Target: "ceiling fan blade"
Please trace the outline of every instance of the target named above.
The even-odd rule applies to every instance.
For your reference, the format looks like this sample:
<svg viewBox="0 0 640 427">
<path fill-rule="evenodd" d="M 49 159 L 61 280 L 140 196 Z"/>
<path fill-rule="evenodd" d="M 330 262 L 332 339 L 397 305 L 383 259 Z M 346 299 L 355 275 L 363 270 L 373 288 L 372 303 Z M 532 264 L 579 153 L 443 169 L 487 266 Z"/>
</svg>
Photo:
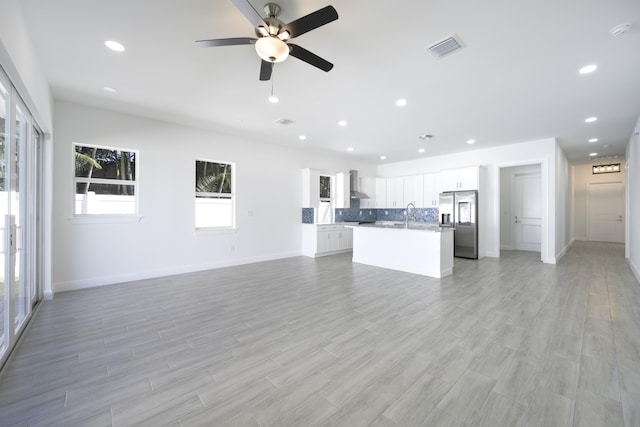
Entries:
<svg viewBox="0 0 640 427">
<path fill-rule="evenodd" d="M 231 0 L 232 2 L 241 12 L 254 27 L 263 26 L 268 27 L 262 17 L 249 2 L 248 0 Z"/>
<path fill-rule="evenodd" d="M 237 38 L 212 39 L 208 40 L 200 40 L 196 41 L 196 44 L 201 47 L 208 47 L 225 46 L 238 45 L 255 44 L 256 38 L 241 37 Z"/>
<path fill-rule="evenodd" d="M 273 68 L 273 63 L 263 60 L 261 61 L 260 76 L 260 81 L 267 81 L 271 79 L 272 72 Z"/>
<path fill-rule="evenodd" d="M 288 43 L 288 45 L 290 48 L 290 55 L 295 57 L 326 72 L 330 71 L 333 67 L 333 64 L 320 57 L 309 51 L 297 45 Z"/>
<path fill-rule="evenodd" d="M 338 19 L 338 15 L 336 9 L 332 6 L 327 6 L 323 8 L 289 23 L 282 27 L 280 34 L 284 31 L 288 31 L 291 39 Z"/>
</svg>

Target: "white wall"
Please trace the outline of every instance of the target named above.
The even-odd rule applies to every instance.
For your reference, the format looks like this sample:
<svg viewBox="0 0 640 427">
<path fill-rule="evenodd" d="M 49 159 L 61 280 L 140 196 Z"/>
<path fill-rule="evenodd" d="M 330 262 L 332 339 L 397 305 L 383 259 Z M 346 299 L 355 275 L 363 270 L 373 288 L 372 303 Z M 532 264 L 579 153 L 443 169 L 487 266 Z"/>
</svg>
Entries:
<svg viewBox="0 0 640 427">
<path fill-rule="evenodd" d="M 637 219 L 640 218 L 640 117 L 635 127 L 635 131 L 627 145 L 626 159 L 627 163 L 626 175 L 627 183 L 626 187 L 627 193 L 627 202 L 626 225 L 627 229 L 626 248 L 626 254 L 630 265 L 638 281 L 640 281 L 640 221 Z"/>
<path fill-rule="evenodd" d="M 299 255 L 301 251 L 302 168 L 309 167 L 329 172 L 346 171 L 353 169 L 366 170 L 363 165 L 354 164 L 344 155 L 329 155 L 258 143 L 231 136 L 65 102 L 55 102 L 55 113 L 53 235 L 53 291 L 60 291 L 232 265 Z M 126 223 L 71 222 L 73 201 L 73 142 L 138 150 L 139 204 L 140 222 Z M 237 232 L 194 232 L 194 171 L 196 158 L 236 162 Z"/>
<path fill-rule="evenodd" d="M 568 193 L 569 183 L 567 159 L 553 138 L 528 142 L 463 152 L 451 155 L 432 157 L 403 162 L 379 165 L 377 169 L 378 176 L 399 176 L 423 173 L 436 172 L 441 170 L 468 166 L 483 165 L 486 170 L 486 185 L 479 194 L 480 201 L 479 256 L 499 257 L 500 245 L 500 205 L 499 200 L 500 168 L 534 164 L 541 164 L 542 197 L 545 204 L 541 255 L 543 262 L 554 263 L 559 259 L 557 248 L 568 247 L 568 218 L 557 217 L 557 213 L 561 215 L 567 215 L 570 200 L 560 199 L 564 207 L 556 213 L 556 205 L 560 196 L 556 196 L 556 182 L 558 178 L 568 180 L 559 184 L 564 198 Z M 556 236 L 556 223 L 558 223 L 560 235 Z M 556 158 L 562 164 L 556 168 Z"/>
<path fill-rule="evenodd" d="M 572 205 L 571 201 L 572 179 L 570 165 L 565 155 L 560 146 L 556 144 L 555 183 L 555 221 L 550 222 L 556 227 L 553 231 L 555 235 L 555 258 L 557 262 L 568 250 L 572 242 L 571 237 L 571 229 Z"/>
<path fill-rule="evenodd" d="M 590 183 L 619 182 L 626 183 L 626 175 L 625 162 L 621 160 L 621 165 L 622 169 L 620 173 L 610 174 L 592 174 L 592 166 L 602 162 L 594 162 L 589 164 L 577 165 L 572 166 L 573 184 L 573 209 L 572 222 L 573 228 L 572 235 L 572 239 L 577 240 L 587 240 L 587 217 L 586 213 L 587 201 L 587 188 Z"/>
<path fill-rule="evenodd" d="M 511 212 L 512 208 L 512 176 L 513 176 L 511 168 L 501 168 L 500 171 L 500 249 L 513 249 L 511 218 L 513 216 Z"/>
<path fill-rule="evenodd" d="M 14 84 L 32 114 L 44 132 L 50 132 L 52 121 L 52 98 L 47 81 L 41 70 L 38 58 L 31 43 L 18 2 L 14 0 L 0 0 L 0 64 Z"/>
</svg>

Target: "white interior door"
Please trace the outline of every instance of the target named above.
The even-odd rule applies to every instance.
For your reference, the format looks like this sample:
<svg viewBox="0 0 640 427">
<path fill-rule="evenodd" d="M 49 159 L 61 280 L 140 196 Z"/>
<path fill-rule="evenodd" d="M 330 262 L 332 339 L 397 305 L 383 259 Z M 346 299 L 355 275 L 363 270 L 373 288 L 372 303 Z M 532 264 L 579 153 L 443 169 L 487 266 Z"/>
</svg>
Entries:
<svg viewBox="0 0 640 427">
<path fill-rule="evenodd" d="M 520 250 L 541 252 L 541 237 L 542 215 L 541 190 L 541 178 L 539 173 L 528 173 L 526 174 L 515 174 L 513 184 L 513 223 L 514 249 Z"/>
<path fill-rule="evenodd" d="M 587 186 L 587 239 L 591 241 L 596 241 L 624 243 L 624 186 L 622 182 L 608 182 L 606 183 L 589 183 Z"/>
</svg>

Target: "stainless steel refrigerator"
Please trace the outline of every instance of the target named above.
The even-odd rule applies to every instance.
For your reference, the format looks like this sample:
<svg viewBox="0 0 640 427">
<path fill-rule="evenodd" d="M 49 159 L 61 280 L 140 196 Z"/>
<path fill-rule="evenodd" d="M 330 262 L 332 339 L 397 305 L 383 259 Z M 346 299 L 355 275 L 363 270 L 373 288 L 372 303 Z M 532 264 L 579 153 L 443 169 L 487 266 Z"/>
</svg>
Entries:
<svg viewBox="0 0 640 427">
<path fill-rule="evenodd" d="M 454 256 L 462 258 L 478 259 L 478 195 L 477 191 L 460 191 L 458 192 L 445 192 L 440 194 L 439 206 L 440 220 L 440 226 L 445 227 L 454 227 Z"/>
</svg>

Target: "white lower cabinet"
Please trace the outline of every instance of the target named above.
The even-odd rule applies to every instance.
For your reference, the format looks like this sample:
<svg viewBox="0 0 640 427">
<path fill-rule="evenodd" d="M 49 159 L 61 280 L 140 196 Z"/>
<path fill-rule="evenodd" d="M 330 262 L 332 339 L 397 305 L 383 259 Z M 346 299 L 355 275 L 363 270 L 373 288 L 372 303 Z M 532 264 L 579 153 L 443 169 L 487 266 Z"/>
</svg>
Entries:
<svg viewBox="0 0 640 427">
<path fill-rule="evenodd" d="M 343 225 L 337 224 L 303 224 L 303 255 L 312 257 L 316 257 L 351 251 L 353 247 L 353 229 L 347 228 Z"/>
</svg>

